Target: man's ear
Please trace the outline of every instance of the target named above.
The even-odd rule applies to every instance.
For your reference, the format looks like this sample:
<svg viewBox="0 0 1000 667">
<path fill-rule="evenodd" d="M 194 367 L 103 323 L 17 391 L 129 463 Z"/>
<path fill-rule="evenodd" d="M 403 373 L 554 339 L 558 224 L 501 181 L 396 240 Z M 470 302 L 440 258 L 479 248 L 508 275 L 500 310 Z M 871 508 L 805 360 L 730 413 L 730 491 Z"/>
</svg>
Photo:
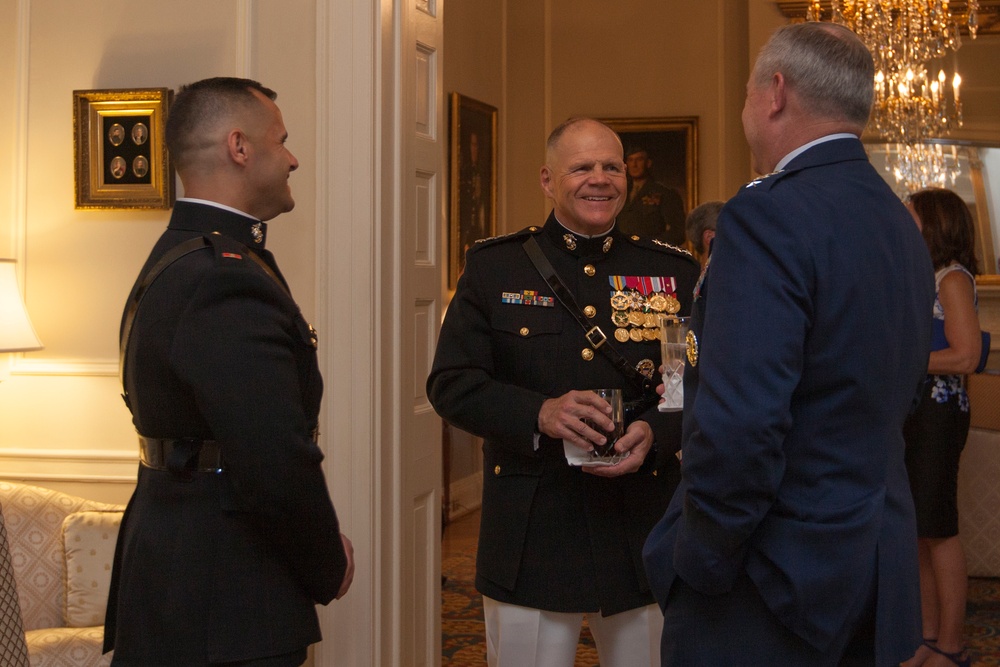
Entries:
<svg viewBox="0 0 1000 667">
<path fill-rule="evenodd" d="M 541 187 L 546 196 L 553 198 L 551 190 L 552 174 L 550 168 L 546 165 L 542 165 L 540 172 L 540 181 Z"/>
<path fill-rule="evenodd" d="M 227 137 L 227 148 L 230 159 L 241 166 L 245 166 L 249 158 L 250 148 L 248 138 L 240 129 L 232 129 Z"/>
<path fill-rule="evenodd" d="M 769 115 L 773 116 L 782 111 L 787 104 L 787 95 L 786 82 L 782 73 L 778 72 L 773 75 L 770 88 L 771 98 L 770 102 Z"/>
</svg>

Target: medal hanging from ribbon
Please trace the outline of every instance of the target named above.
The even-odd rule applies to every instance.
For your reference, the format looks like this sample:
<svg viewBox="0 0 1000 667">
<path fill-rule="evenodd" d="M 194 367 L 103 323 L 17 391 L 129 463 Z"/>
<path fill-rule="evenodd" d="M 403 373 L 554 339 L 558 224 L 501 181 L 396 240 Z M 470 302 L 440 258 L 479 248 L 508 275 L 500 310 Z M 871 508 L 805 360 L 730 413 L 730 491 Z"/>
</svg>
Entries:
<svg viewBox="0 0 1000 667">
<path fill-rule="evenodd" d="M 672 277 L 638 276 L 609 276 L 612 312 L 611 318 L 615 328 L 614 338 L 622 343 L 630 341 L 637 342 L 658 340 L 660 335 L 658 315 L 665 314 L 669 317 L 675 317 L 681 306 L 676 296 L 676 280 Z"/>
</svg>

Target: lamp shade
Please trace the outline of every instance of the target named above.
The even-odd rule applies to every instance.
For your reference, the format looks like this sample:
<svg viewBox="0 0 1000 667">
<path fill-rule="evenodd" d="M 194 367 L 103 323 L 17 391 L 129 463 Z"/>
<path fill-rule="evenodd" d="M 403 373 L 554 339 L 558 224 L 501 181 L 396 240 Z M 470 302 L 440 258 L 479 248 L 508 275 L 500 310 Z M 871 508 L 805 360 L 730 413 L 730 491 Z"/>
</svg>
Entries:
<svg viewBox="0 0 1000 667">
<path fill-rule="evenodd" d="M 25 308 L 19 289 L 13 260 L 0 259 L 0 352 L 10 352 L 36 350 L 41 349 L 42 345 L 34 331 Z"/>
</svg>

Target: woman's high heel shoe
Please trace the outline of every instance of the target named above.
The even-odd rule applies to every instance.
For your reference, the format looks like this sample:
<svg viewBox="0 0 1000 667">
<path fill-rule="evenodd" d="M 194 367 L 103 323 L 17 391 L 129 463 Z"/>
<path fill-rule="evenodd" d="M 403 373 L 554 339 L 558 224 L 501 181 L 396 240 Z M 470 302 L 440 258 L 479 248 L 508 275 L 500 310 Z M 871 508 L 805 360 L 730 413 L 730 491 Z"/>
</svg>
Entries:
<svg viewBox="0 0 1000 667">
<path fill-rule="evenodd" d="M 925 641 L 924 645 L 934 652 L 943 656 L 959 667 L 971 667 L 971 659 L 964 648 L 957 652 L 952 653 L 946 652 Z"/>
</svg>

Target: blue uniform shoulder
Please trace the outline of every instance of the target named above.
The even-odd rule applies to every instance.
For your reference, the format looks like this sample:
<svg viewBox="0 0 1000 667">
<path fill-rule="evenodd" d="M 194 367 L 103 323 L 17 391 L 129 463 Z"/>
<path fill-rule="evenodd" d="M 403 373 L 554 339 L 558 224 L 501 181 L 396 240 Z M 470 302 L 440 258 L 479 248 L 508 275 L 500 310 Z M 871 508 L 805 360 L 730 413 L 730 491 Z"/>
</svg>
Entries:
<svg viewBox="0 0 1000 667">
<path fill-rule="evenodd" d="M 485 248 L 497 246 L 514 241 L 524 241 L 530 236 L 540 233 L 544 229 L 540 226 L 531 226 L 512 233 L 476 240 L 467 252 L 472 253 L 477 252 Z"/>
</svg>

